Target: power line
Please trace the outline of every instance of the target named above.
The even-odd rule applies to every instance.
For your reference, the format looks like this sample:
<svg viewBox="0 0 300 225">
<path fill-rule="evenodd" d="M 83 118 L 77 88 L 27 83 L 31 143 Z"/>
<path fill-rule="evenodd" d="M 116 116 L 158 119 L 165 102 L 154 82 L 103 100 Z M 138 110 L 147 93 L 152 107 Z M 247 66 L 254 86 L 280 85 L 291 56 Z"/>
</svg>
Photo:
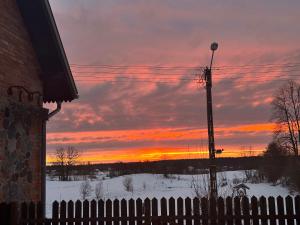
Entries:
<svg viewBox="0 0 300 225">
<path fill-rule="evenodd" d="M 206 67 L 204 66 L 189 66 L 185 65 L 175 66 L 171 66 L 151 65 L 123 65 L 103 64 L 69 64 L 73 67 L 84 68 L 98 68 L 96 67 L 103 68 L 121 69 L 136 68 L 143 68 L 172 69 L 202 69 Z M 289 67 L 300 66 L 300 63 L 270 63 L 268 64 L 254 64 L 234 65 L 235 66 L 227 65 L 222 65 L 213 67 L 213 69 L 232 68 L 256 67 L 272 67 L 276 66 Z"/>
</svg>

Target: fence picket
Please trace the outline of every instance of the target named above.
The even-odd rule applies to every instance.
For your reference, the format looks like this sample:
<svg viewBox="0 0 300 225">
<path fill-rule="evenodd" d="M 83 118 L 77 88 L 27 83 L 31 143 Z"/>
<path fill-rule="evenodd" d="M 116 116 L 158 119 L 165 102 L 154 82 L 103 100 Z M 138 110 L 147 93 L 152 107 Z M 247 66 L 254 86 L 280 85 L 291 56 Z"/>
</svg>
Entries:
<svg viewBox="0 0 300 225">
<path fill-rule="evenodd" d="M 268 199 L 269 215 L 272 217 L 274 217 L 276 215 L 275 206 L 275 198 L 273 197 L 269 197 Z M 270 221 L 270 225 L 276 225 L 276 219 L 272 218 L 271 217 Z"/>
<path fill-rule="evenodd" d="M 254 195 L 251 199 L 251 209 L 252 213 L 251 215 L 253 219 L 252 218 L 253 224 L 254 225 L 259 225 L 259 219 L 257 218 L 258 216 L 258 201 L 256 197 Z"/>
<path fill-rule="evenodd" d="M 174 218 L 176 214 L 175 213 L 175 200 L 172 196 L 169 200 L 169 210 L 170 224 L 174 224 L 176 220 L 174 219 L 176 218 Z"/>
<path fill-rule="evenodd" d="M 74 217 L 74 205 L 73 201 L 69 200 L 71 201 L 68 201 L 67 208 L 68 213 L 67 218 L 69 219 L 73 219 Z M 72 222 L 68 222 L 68 225 L 74 225 L 74 223 Z"/>
<path fill-rule="evenodd" d="M 82 217 L 82 205 L 81 201 L 77 200 L 75 203 L 75 218 L 77 219 L 81 219 Z M 75 222 L 75 225 L 81 225 L 81 222 L 77 222 L 79 221 Z"/>
<path fill-rule="evenodd" d="M 194 221 L 194 225 L 200 225 L 200 202 L 198 197 L 195 197 L 193 200 L 193 214 L 195 217 Z"/>
<path fill-rule="evenodd" d="M 134 221 L 135 213 L 135 203 L 133 199 L 130 199 L 129 202 L 129 217 L 130 217 L 129 221 L 129 225 L 135 225 L 135 219 Z"/>
<path fill-rule="evenodd" d="M 142 218 L 141 220 L 143 213 L 143 204 L 141 199 L 139 197 L 136 201 L 136 209 L 137 221 L 137 225 L 142 225 Z"/>
<path fill-rule="evenodd" d="M 181 197 L 177 199 L 177 212 L 178 216 L 183 216 L 183 200 Z M 178 225 L 183 225 L 183 219 L 178 219 Z"/>
<path fill-rule="evenodd" d="M 58 219 L 59 217 L 59 203 L 56 201 L 54 201 L 52 205 L 52 218 L 54 219 Z M 32 218 L 30 214 L 30 205 L 29 207 L 29 219 L 33 219 Z M 51 223 L 54 225 L 58 225 L 58 223 L 56 222 Z"/>
<path fill-rule="evenodd" d="M 161 201 L 161 214 L 162 220 L 161 224 L 163 225 L 167 225 L 167 222 L 165 222 L 167 217 L 167 202 L 166 198 L 162 198 Z"/>
<path fill-rule="evenodd" d="M 122 217 L 121 221 L 121 225 L 127 225 L 127 220 L 123 218 L 127 217 L 127 201 L 124 199 L 122 199 L 121 202 L 121 217 Z"/>
<path fill-rule="evenodd" d="M 193 214 L 191 214 L 192 210 L 191 204 L 191 200 L 188 196 L 185 200 L 185 214 L 187 218 L 186 221 L 186 225 L 192 225 L 191 215 Z"/>
<path fill-rule="evenodd" d="M 119 219 L 115 219 L 118 218 L 120 215 L 120 211 L 119 213 L 120 207 L 118 198 L 117 200 L 116 198 L 113 202 L 113 217 L 115 218 L 113 222 L 114 225 L 119 225 L 119 221 L 120 223 Z"/>
<path fill-rule="evenodd" d="M 232 201 L 233 201 L 231 197 L 227 197 L 226 200 L 226 213 L 227 219 L 226 217 L 227 225 L 233 225 L 233 206 Z"/>
<path fill-rule="evenodd" d="M 151 202 L 152 204 L 151 208 L 152 210 L 152 217 L 154 217 L 154 218 L 158 216 L 158 200 L 155 198 L 153 198 Z M 152 218 L 152 225 L 156 225 L 157 224 Z"/>
<path fill-rule="evenodd" d="M 284 215 L 284 207 L 283 198 L 280 196 L 278 196 L 277 199 L 277 213 L 279 217 L 283 217 Z M 279 218 L 279 225 L 285 225 L 285 219 L 281 218 Z"/>
<path fill-rule="evenodd" d="M 91 208 L 90 212 L 91 210 L 90 214 L 91 212 L 91 217 L 93 220 L 91 221 L 91 225 L 96 225 L 97 211 L 97 204 L 96 200 L 92 200 L 91 203 Z"/>
<path fill-rule="evenodd" d="M 88 200 L 84 200 L 83 205 L 83 218 L 89 218 L 89 202 Z M 89 225 L 89 223 L 86 219 L 86 221 L 83 221 L 83 225 Z"/>
<path fill-rule="evenodd" d="M 202 222 L 203 225 L 208 225 L 208 199 L 204 197 L 202 198 L 201 199 L 201 213 L 203 217 Z"/>
<path fill-rule="evenodd" d="M 144 213 L 146 220 L 145 218 L 145 223 L 146 225 L 150 225 L 151 221 L 150 219 L 151 215 L 151 202 L 149 198 L 146 198 L 144 201 Z"/>
<path fill-rule="evenodd" d="M 249 206 L 249 201 L 248 197 L 243 197 L 242 202 L 242 208 L 243 216 L 245 217 L 244 220 L 244 225 L 250 225 L 250 221 L 249 212 L 250 214 L 249 209 L 250 211 Z"/>
<path fill-rule="evenodd" d="M 216 224 L 217 220 L 217 213 L 216 208 L 217 204 L 216 203 L 216 199 L 214 198 L 212 198 L 210 199 L 209 210 L 210 224 Z"/>
<path fill-rule="evenodd" d="M 241 210 L 240 197 L 235 197 L 234 200 L 234 209 L 235 221 L 235 225 L 241 225 Z"/>
<path fill-rule="evenodd" d="M 66 203 L 65 201 L 61 201 L 59 211 L 60 211 L 59 216 L 59 218 L 64 220 L 65 218 L 66 220 Z M 60 222 L 60 225 L 66 225 L 66 222 Z"/>
<path fill-rule="evenodd" d="M 297 225 L 300 225 L 300 196 L 298 195 L 297 195 L 294 200 L 295 202 L 295 207 L 296 217 L 296 221 Z"/>
<path fill-rule="evenodd" d="M 294 211 L 293 202 L 293 198 L 292 200 L 291 196 L 287 196 L 285 199 L 286 207 L 286 213 L 288 218 L 287 221 L 287 225 L 294 225 L 294 219 L 292 219 L 292 217 L 294 214 L 293 209 Z"/>
<path fill-rule="evenodd" d="M 104 204 L 105 204 L 103 200 L 102 199 L 98 201 L 98 220 L 99 218 L 98 223 L 98 225 L 104 225 L 104 220 L 103 222 L 104 216 L 104 210 L 105 212 L 104 208 Z"/>
<path fill-rule="evenodd" d="M 223 198 L 219 197 L 217 201 L 218 218 L 218 223 L 216 224 L 222 225 L 220 224 L 225 224 L 224 213 L 224 202 Z"/>
<path fill-rule="evenodd" d="M 107 200 L 105 206 L 106 210 L 106 214 L 105 218 L 109 219 L 106 221 L 106 225 L 112 225 L 112 219 L 111 221 L 112 217 L 112 202 L 109 198 L 109 200 Z"/>
<path fill-rule="evenodd" d="M 267 209 L 266 198 L 263 196 L 261 196 L 259 200 L 260 212 L 261 217 L 262 215 L 261 224 L 264 225 L 268 225 L 268 220 L 266 219 L 267 215 Z"/>
</svg>

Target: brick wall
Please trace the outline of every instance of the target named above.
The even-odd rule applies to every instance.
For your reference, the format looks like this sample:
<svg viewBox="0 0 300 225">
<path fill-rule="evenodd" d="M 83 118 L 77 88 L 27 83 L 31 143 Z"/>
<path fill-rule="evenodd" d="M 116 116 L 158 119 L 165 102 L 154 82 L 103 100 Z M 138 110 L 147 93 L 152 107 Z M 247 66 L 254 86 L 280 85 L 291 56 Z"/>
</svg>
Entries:
<svg viewBox="0 0 300 225">
<path fill-rule="evenodd" d="M 34 95 L 33 99 L 29 99 L 26 91 L 17 88 L 12 89 L 10 95 L 7 92 L 8 88 L 15 85 L 24 87 L 27 91 L 32 92 L 38 91 L 41 95 L 43 91 L 42 82 L 39 76 L 40 72 L 39 64 L 15 0 L 0 0 L 0 201 L 26 201 L 31 200 L 36 201 L 41 199 L 41 158 L 42 142 L 43 138 L 42 129 L 43 122 L 46 112 L 42 107 L 42 101 L 38 95 Z M 22 95 L 19 94 L 22 90 Z"/>
</svg>

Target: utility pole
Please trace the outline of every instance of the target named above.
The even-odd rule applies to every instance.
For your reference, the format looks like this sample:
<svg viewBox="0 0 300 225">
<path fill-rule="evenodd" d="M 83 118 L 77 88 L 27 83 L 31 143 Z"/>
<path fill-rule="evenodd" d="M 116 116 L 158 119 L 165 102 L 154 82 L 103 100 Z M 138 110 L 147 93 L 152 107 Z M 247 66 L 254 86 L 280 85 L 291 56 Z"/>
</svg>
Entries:
<svg viewBox="0 0 300 225">
<path fill-rule="evenodd" d="M 206 67 L 204 71 L 204 75 L 203 79 L 205 82 L 207 101 L 207 113 L 208 135 L 208 140 L 209 156 L 210 164 L 209 168 L 210 180 L 210 185 L 209 189 L 210 193 L 210 199 L 214 198 L 216 199 L 218 194 L 217 189 L 217 182 L 215 161 L 215 157 L 216 149 L 215 151 L 214 132 L 213 118 L 212 97 L 212 64 L 215 50 L 217 50 L 218 46 L 219 45 L 215 42 L 211 44 L 212 58 L 211 56 L 210 68 Z"/>
</svg>

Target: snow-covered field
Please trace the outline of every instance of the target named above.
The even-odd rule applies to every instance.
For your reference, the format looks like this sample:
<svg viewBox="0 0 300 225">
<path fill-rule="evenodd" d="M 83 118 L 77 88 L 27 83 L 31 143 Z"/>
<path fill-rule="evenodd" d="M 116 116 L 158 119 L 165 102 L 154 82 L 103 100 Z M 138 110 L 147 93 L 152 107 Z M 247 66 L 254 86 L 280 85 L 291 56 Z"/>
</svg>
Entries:
<svg viewBox="0 0 300 225">
<path fill-rule="evenodd" d="M 123 184 L 124 176 L 109 178 L 104 175 L 99 175 L 97 180 L 90 181 L 93 190 L 100 179 L 103 185 L 103 194 L 105 199 L 112 199 L 119 198 L 117 199 L 143 198 L 141 199 L 150 198 L 160 198 L 164 197 L 168 198 L 172 197 L 176 198 L 181 197 L 195 197 L 195 192 L 191 185 L 194 176 L 190 175 L 174 175 L 173 178 L 166 178 L 160 174 L 134 174 L 128 176 L 132 177 L 133 185 L 133 192 L 125 191 Z M 47 180 L 47 214 L 51 215 L 51 205 L 53 201 L 70 200 L 76 200 L 81 198 L 80 191 L 80 186 L 83 181 L 69 181 L 65 182 L 59 181 L 53 181 Z M 248 196 L 277 196 L 279 195 L 284 196 L 292 194 L 288 189 L 279 185 L 274 186 L 274 185 L 267 183 L 261 183 L 257 184 L 245 183 L 250 189 L 247 193 Z M 226 175 L 229 184 L 232 184 L 232 180 L 235 178 L 243 179 L 245 176 L 243 171 L 228 171 L 222 173 L 222 176 Z M 231 187 L 228 185 L 221 188 L 219 188 L 219 192 L 225 194 L 230 195 L 232 194 Z M 88 199 L 95 199 L 95 192 L 93 191 Z M 221 177 L 221 174 L 217 175 Z"/>
</svg>

